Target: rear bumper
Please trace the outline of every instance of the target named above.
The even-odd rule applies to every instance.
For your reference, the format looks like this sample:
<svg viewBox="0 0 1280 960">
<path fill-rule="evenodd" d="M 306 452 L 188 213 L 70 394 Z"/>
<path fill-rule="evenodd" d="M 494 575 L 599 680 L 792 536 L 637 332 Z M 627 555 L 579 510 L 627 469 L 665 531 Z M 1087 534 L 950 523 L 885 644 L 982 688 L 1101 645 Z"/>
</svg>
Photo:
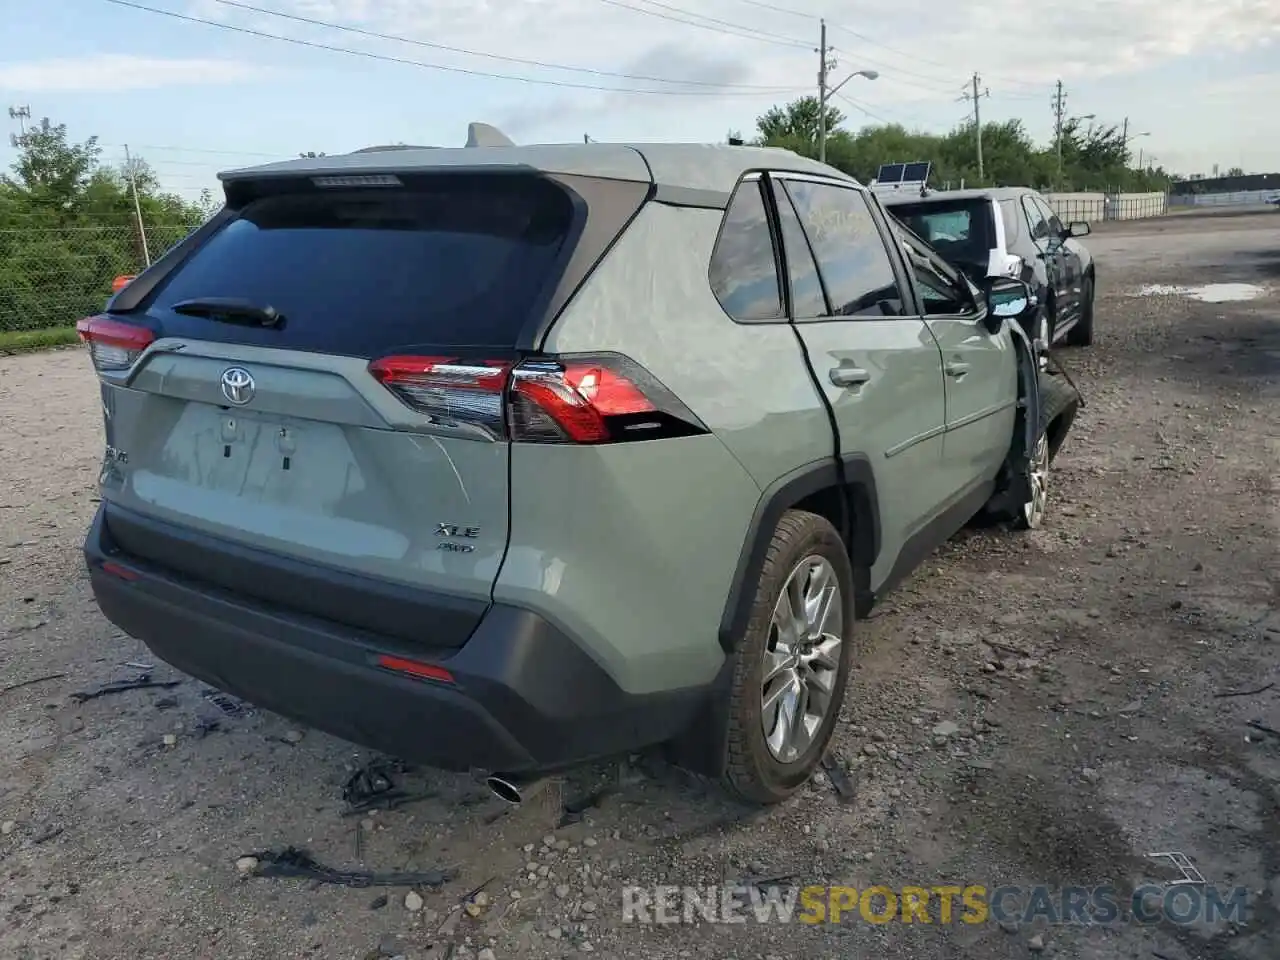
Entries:
<svg viewBox="0 0 1280 960">
<path fill-rule="evenodd" d="M 355 743 L 412 761 L 449 769 L 528 774 L 563 769 L 585 761 L 667 741 L 685 730 L 709 693 L 700 687 L 643 695 L 628 694 L 567 635 L 533 612 L 502 605 L 490 607 L 464 646 L 433 662 L 451 673 L 454 683 L 416 679 L 376 666 L 379 655 L 416 656 L 394 640 L 353 632 L 349 627 L 265 605 L 155 566 L 121 551 L 111 538 L 109 512 L 104 504 L 94 518 L 84 548 L 94 595 L 106 618 L 147 645 L 156 656 L 189 675 L 261 707 Z"/>
</svg>

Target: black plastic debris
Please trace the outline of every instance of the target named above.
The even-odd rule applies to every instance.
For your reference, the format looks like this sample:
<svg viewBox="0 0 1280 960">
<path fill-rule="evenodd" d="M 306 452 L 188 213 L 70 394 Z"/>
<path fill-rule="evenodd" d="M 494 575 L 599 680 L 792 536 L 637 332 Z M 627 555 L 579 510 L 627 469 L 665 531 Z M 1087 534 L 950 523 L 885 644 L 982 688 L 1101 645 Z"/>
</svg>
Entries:
<svg viewBox="0 0 1280 960">
<path fill-rule="evenodd" d="M 249 712 L 247 705 L 242 701 L 228 694 L 215 690 L 210 689 L 204 693 L 203 698 L 216 707 L 225 715 L 233 718 L 237 718 Z"/>
<path fill-rule="evenodd" d="M 194 723 L 193 732 L 197 739 L 202 739 L 212 733 L 220 731 L 222 728 L 220 719 L 206 716 L 199 716 Z"/>
<path fill-rule="evenodd" d="M 821 764 L 838 796 L 841 803 L 847 804 L 856 801 L 856 782 L 842 757 L 829 751 L 823 758 Z"/>
<path fill-rule="evenodd" d="M 110 682 L 92 690 L 71 693 L 70 698 L 78 703 L 82 703 L 105 696 L 141 689 L 170 689 L 180 686 L 182 681 L 152 681 L 150 673 L 143 673 L 131 679 Z"/>
<path fill-rule="evenodd" d="M 608 785 L 564 802 L 561 816 L 558 823 L 558 829 L 580 822 L 588 810 L 596 808 L 609 796 L 619 791 L 616 786 Z"/>
<path fill-rule="evenodd" d="M 437 888 L 454 879 L 458 873 L 456 868 L 381 873 L 368 871 L 341 870 L 318 863 L 304 848 L 287 847 L 279 851 L 264 851 L 245 854 L 258 862 L 253 872 L 259 877 L 299 879 L 309 880 L 316 884 L 325 884 L 359 888 L 405 886 L 418 886 Z"/>
<path fill-rule="evenodd" d="M 344 784 L 342 796 L 347 806 L 342 812 L 342 816 L 353 816 L 373 810 L 389 810 L 436 796 L 434 791 L 405 791 L 398 786 L 395 777 L 409 772 L 409 767 L 401 761 L 390 758 L 377 758 L 355 771 Z"/>
</svg>

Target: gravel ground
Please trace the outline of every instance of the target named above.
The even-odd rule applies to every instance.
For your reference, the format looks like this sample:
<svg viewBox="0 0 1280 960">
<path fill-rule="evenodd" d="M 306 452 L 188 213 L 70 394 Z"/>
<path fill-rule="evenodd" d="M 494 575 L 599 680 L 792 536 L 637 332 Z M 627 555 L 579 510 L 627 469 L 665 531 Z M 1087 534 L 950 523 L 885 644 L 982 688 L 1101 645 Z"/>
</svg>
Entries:
<svg viewBox="0 0 1280 960">
<path fill-rule="evenodd" d="M 0 956 L 7 958 L 288 958 L 725 957 L 1100 958 L 1276 960 L 1280 945 L 1280 686 L 1236 696 L 1280 681 L 1276 478 L 1280 475 L 1280 218 L 1263 216 L 1118 225 L 1089 238 L 1099 264 L 1098 344 L 1062 357 L 1089 400 L 1057 462 L 1048 525 L 1030 536 L 982 530 L 960 534 L 860 628 L 858 663 L 835 744 L 850 769 L 856 800 L 842 804 L 825 776 L 779 810 L 748 814 L 651 757 L 584 769 L 512 813 L 465 777 L 418 771 L 396 776 L 401 788 L 430 795 L 396 810 L 343 817 L 342 783 L 368 756 L 357 748 L 260 712 L 225 713 L 200 686 L 159 664 L 153 678 L 183 683 L 76 702 L 72 694 L 136 672 L 123 664 L 152 658 L 99 616 L 89 592 L 78 548 L 92 509 L 101 438 L 96 386 L 79 350 L 0 359 L 0 797 Z M 1121 892 L 1171 875 L 1146 854 L 1183 850 L 1213 886 L 1247 886 L 1252 903 L 1247 922 L 1093 926 L 938 923 L 869 924 L 854 914 L 841 925 L 623 924 L 624 884 L 721 884 L 784 874 L 800 884 L 1116 886 Z M 238 857 L 290 844 L 337 868 L 389 871 L 457 868 L 448 883 L 377 890 L 239 874 Z M 1270 285 L 1262 299 L 1211 304 L 1180 295 L 1134 296 L 1145 283 L 1192 284 L 1228 280 Z M 604 784 L 615 788 L 566 826 L 561 806 Z"/>
</svg>

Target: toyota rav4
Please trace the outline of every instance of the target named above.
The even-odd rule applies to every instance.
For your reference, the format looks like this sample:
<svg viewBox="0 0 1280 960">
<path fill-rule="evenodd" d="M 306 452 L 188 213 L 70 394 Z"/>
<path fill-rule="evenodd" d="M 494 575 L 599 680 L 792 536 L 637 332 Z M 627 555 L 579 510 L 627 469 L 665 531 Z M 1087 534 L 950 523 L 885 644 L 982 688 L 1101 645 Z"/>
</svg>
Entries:
<svg viewBox="0 0 1280 960">
<path fill-rule="evenodd" d="M 856 619 L 979 511 L 1034 527 L 1044 514 L 1048 464 L 1073 416 L 1075 393 L 1044 372 L 1015 320 L 1036 306 L 1029 286 L 1007 278 L 982 295 L 848 176 L 785 151 L 728 146 L 589 144 L 374 151 L 297 160 L 223 174 L 226 207 L 79 325 L 100 382 L 106 432 L 100 506 L 84 545 L 94 593 L 105 616 L 175 667 L 216 687 L 338 736 L 419 762 L 517 779 L 656 744 L 755 803 L 778 802 L 806 781 L 826 749 L 849 676 Z"/>
</svg>

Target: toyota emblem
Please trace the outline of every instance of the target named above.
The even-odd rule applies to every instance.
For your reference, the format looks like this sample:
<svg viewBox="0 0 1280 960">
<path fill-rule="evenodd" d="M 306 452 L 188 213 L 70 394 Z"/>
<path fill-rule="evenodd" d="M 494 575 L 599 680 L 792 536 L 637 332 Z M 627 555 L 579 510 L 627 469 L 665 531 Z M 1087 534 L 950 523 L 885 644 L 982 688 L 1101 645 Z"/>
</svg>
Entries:
<svg viewBox="0 0 1280 960">
<path fill-rule="evenodd" d="M 255 381 L 250 373 L 246 369 L 239 367 L 232 367 L 225 370 L 221 377 L 221 391 L 224 397 L 231 403 L 237 405 L 244 405 L 252 400 L 256 391 Z"/>
</svg>

